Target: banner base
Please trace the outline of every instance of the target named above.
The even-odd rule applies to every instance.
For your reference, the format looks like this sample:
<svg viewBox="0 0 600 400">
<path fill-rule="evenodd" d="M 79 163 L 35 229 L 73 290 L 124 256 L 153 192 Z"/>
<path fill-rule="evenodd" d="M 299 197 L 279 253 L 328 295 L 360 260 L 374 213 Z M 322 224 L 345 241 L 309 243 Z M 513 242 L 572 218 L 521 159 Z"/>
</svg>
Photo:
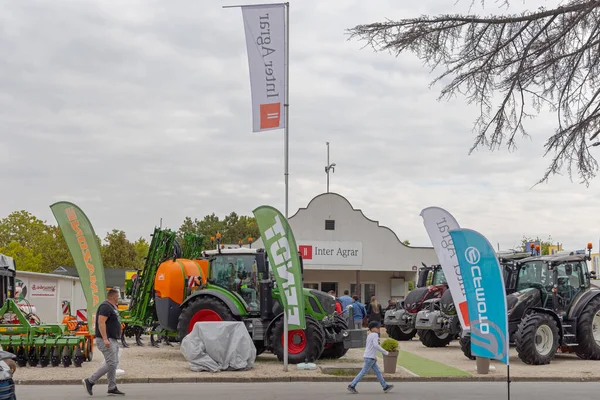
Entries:
<svg viewBox="0 0 600 400">
<path fill-rule="evenodd" d="M 486 375 L 489 373 L 490 367 L 490 359 L 487 358 L 477 357 L 476 358 L 477 373 L 480 374 Z"/>
</svg>

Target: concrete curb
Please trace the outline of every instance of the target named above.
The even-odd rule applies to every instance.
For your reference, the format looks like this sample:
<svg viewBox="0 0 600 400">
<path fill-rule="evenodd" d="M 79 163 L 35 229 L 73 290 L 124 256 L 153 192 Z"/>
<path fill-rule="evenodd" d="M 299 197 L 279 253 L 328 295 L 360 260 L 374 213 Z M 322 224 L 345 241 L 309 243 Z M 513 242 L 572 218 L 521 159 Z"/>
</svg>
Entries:
<svg viewBox="0 0 600 400">
<path fill-rule="evenodd" d="M 152 378 L 122 378 L 118 379 L 118 384 L 148 383 L 249 383 L 322 382 L 349 382 L 352 376 L 325 376 L 305 377 L 301 376 L 244 378 L 238 377 L 200 376 L 198 377 Z M 406 377 L 400 378 L 386 377 L 386 381 L 393 382 L 502 382 L 506 382 L 506 377 L 476 376 L 469 377 Z M 582 378 L 554 377 L 511 377 L 511 382 L 600 382 L 600 378 L 596 377 Z M 81 385 L 81 379 L 65 379 L 63 380 L 17 380 L 16 385 Z M 372 376 L 367 376 L 362 381 L 377 382 L 376 378 Z M 105 384 L 106 380 L 100 380 L 98 384 Z"/>
</svg>

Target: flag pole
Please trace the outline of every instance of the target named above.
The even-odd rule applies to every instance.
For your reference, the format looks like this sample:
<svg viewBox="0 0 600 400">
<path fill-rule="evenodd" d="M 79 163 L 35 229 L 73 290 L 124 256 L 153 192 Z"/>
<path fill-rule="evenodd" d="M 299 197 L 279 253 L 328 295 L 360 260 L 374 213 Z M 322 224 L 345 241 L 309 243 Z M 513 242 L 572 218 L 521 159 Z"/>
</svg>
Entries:
<svg viewBox="0 0 600 400">
<path fill-rule="evenodd" d="M 286 221 L 289 215 L 288 210 L 289 200 L 288 196 L 289 190 L 289 110 L 289 1 L 285 3 L 285 43 L 284 47 L 285 51 L 285 89 L 284 112 L 285 117 L 284 138 L 284 157 L 285 197 L 285 213 Z M 289 332 L 287 310 L 284 310 L 284 372 L 288 372 Z"/>
<path fill-rule="evenodd" d="M 507 400 L 510 400 L 510 382 L 511 384 L 510 375 L 510 366 L 511 365 L 507 364 Z"/>
</svg>

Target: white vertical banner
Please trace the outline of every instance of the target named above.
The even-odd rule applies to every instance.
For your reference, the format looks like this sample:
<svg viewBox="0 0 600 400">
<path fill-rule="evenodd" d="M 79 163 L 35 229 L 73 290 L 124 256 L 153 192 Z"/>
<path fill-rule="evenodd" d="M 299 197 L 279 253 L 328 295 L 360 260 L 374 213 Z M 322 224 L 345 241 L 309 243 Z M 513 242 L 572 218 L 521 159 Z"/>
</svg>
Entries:
<svg viewBox="0 0 600 400">
<path fill-rule="evenodd" d="M 255 5 L 241 6 L 242 10 L 248 55 L 252 100 L 253 132 L 259 132 L 285 128 L 285 120 L 284 105 L 286 101 L 286 50 L 287 43 L 285 21 L 285 4 Z"/>
<path fill-rule="evenodd" d="M 469 331 L 470 325 L 468 315 L 468 310 L 464 285 L 458 260 L 450 231 L 461 229 L 453 216 L 444 209 L 437 207 L 430 207 L 422 210 L 421 214 L 425 227 L 430 238 L 437 256 L 445 275 L 461 325 L 463 329 L 463 333 Z"/>
</svg>

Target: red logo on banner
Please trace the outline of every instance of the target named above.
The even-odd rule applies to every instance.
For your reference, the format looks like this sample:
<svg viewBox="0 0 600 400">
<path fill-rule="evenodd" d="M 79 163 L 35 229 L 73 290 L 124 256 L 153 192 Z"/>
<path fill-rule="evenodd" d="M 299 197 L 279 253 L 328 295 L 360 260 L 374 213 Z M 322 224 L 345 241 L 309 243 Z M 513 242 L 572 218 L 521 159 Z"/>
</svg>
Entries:
<svg viewBox="0 0 600 400">
<path fill-rule="evenodd" d="M 260 129 L 278 128 L 280 124 L 280 117 L 281 103 L 273 103 L 269 104 L 260 104 Z"/>
<path fill-rule="evenodd" d="M 301 257 L 306 260 L 312 260 L 313 253 L 313 249 L 312 246 L 304 245 L 300 245 L 299 248 L 300 254 L 301 252 Z"/>
</svg>

